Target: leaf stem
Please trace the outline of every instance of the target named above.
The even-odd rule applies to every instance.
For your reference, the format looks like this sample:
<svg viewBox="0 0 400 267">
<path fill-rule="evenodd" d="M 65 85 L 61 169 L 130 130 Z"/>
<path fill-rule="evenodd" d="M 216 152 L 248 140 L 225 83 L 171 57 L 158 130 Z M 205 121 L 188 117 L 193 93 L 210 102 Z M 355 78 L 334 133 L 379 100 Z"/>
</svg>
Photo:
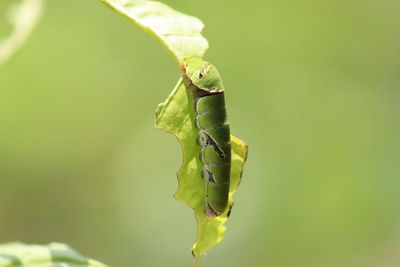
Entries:
<svg viewBox="0 0 400 267">
<path fill-rule="evenodd" d="M 199 267 L 200 262 L 200 258 L 195 257 L 193 260 L 192 267 Z"/>
</svg>

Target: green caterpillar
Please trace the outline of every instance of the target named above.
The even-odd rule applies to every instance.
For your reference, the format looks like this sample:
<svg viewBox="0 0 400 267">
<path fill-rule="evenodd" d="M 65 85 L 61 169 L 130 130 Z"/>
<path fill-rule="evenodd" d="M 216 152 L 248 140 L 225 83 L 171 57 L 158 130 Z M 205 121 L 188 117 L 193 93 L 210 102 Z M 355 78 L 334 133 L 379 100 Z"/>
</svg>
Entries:
<svg viewBox="0 0 400 267">
<path fill-rule="evenodd" d="M 227 209 L 230 181 L 231 157 L 231 151 L 230 130 L 225 107 L 224 88 L 219 74 L 216 68 L 209 63 L 199 58 L 192 57 L 184 60 L 181 66 L 181 70 L 185 86 L 191 91 L 194 101 L 194 106 L 196 114 L 195 124 L 199 131 L 198 143 L 201 147 L 200 159 L 204 166 L 203 168 L 202 175 L 205 181 L 205 211 L 207 216 L 214 217 L 221 215 Z"/>
</svg>

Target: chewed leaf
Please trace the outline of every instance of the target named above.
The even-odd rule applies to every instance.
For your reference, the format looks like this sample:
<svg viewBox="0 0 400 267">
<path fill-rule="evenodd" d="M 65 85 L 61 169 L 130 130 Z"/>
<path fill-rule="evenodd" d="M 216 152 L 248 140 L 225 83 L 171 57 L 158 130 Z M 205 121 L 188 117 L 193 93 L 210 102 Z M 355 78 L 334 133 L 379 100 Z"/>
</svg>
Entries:
<svg viewBox="0 0 400 267">
<path fill-rule="evenodd" d="M 208 48 L 208 41 L 200 34 L 204 26 L 199 19 L 182 13 L 175 10 L 164 4 L 158 2 L 138 0 L 101 0 L 121 14 L 128 18 L 138 26 L 149 32 L 162 42 L 162 43 L 175 58 L 179 63 L 183 58 L 193 56 L 202 57 Z"/>
<path fill-rule="evenodd" d="M 6 244 L 0 245 L 0 267 L 79 267 L 107 267 L 107 266 L 99 262 L 82 256 L 66 245 L 59 243 L 52 243 L 46 246 L 36 245 L 28 245 L 20 243 L 10 243 Z"/>
<path fill-rule="evenodd" d="M 33 29 L 39 20 L 43 5 L 42 0 L 23 0 L 21 1 L 12 1 L 11 4 L 5 4 L 5 6 L 6 10 L 0 10 L 0 16 L 6 16 L 6 20 L 3 24 L 8 23 L 11 28 L 11 32 L 3 36 L 4 32 L 0 34 L 0 64 L 1 64 L 11 57 L 24 43 L 27 39 L 31 33 Z M 7 28 L 3 26 L 5 25 L 0 25 L 0 28 Z"/>
<path fill-rule="evenodd" d="M 178 173 L 179 188 L 174 197 L 194 209 L 198 227 L 197 238 L 192 250 L 194 257 L 198 259 L 213 246 L 222 240 L 225 229 L 224 224 L 227 220 L 233 203 L 233 195 L 239 184 L 243 167 L 247 154 L 247 144 L 231 135 L 232 160 L 228 207 L 222 215 L 212 218 L 205 216 L 205 183 L 201 175 L 203 164 L 199 158 L 201 147 L 197 144 L 198 130 L 194 125 L 195 118 L 194 103 L 191 95 L 180 80 L 175 88 L 166 101 L 158 106 L 156 114 L 156 127 L 174 134 L 182 145 L 183 157 L 183 163 Z M 201 34 L 203 23 L 197 18 L 176 11 L 164 4 L 152 1 L 134 0 L 100 0 L 108 5 L 121 14 L 125 16 L 137 25 L 153 35 L 162 42 L 169 52 L 173 54 L 178 63 L 182 63 L 184 58 L 193 57 L 202 58 L 208 47 L 208 42 Z"/>
<path fill-rule="evenodd" d="M 247 156 L 247 146 L 244 142 L 231 135 L 232 149 L 232 161 L 228 208 L 223 214 L 217 217 L 211 218 L 205 215 L 205 180 L 201 177 L 202 163 L 199 158 L 201 148 L 196 141 L 198 137 L 198 130 L 194 125 L 195 117 L 192 95 L 185 87 L 180 79 L 177 85 L 165 102 L 158 106 L 156 114 L 156 127 L 171 133 L 175 135 L 182 146 L 183 158 L 183 163 L 178 172 L 178 176 L 179 188 L 175 195 L 176 199 L 186 204 L 194 209 L 197 222 L 197 237 L 192 249 L 193 254 L 195 258 L 199 258 L 212 247 L 222 240 L 225 229 L 224 223 L 227 221 L 233 202 L 233 196 L 240 182 L 243 165 Z"/>
</svg>

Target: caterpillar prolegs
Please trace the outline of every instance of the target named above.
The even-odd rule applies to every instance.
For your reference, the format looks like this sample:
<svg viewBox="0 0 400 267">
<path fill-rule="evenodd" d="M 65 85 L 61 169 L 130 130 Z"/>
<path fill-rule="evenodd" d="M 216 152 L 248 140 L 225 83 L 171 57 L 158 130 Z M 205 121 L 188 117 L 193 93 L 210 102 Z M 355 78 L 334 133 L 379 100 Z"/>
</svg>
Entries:
<svg viewBox="0 0 400 267">
<path fill-rule="evenodd" d="M 205 181 L 205 207 L 206 215 L 210 217 L 215 217 L 221 215 L 227 208 L 230 182 L 231 154 L 230 130 L 225 107 L 224 88 L 219 74 L 216 68 L 207 62 L 199 58 L 186 58 L 181 66 L 184 85 L 190 90 L 194 100 L 194 106 L 196 115 L 195 124 L 199 132 L 198 143 L 201 147 L 200 159 L 203 164 L 202 175 Z"/>
</svg>

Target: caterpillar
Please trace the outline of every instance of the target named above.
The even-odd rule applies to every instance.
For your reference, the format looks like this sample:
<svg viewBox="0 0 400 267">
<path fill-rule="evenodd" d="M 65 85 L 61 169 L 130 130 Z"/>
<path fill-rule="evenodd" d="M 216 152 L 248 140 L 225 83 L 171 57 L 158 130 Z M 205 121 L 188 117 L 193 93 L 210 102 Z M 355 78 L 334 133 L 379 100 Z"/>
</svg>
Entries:
<svg viewBox="0 0 400 267">
<path fill-rule="evenodd" d="M 199 58 L 192 57 L 184 59 L 181 68 L 183 82 L 187 89 L 191 92 L 194 102 L 194 109 L 196 114 L 195 125 L 198 130 L 198 137 L 197 142 L 201 147 L 201 151 L 199 157 L 203 164 L 202 175 L 205 182 L 205 212 L 208 217 L 215 217 L 220 215 L 227 209 L 230 182 L 231 154 L 230 128 L 227 119 L 225 104 L 224 89 L 221 78 L 216 68 L 209 63 Z"/>
</svg>

